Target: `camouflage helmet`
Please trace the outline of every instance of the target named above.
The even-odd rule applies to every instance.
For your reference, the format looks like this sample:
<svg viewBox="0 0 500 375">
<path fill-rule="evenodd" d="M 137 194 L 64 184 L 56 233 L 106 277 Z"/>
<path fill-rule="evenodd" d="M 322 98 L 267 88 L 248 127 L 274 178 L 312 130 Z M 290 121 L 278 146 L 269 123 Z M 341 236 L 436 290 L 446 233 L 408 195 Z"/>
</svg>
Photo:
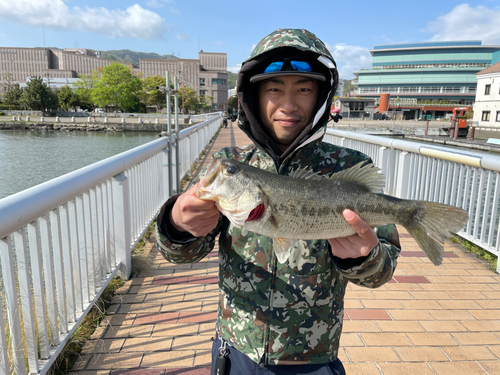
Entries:
<svg viewBox="0 0 500 375">
<path fill-rule="evenodd" d="M 277 48 L 286 47 L 291 47 L 308 52 L 316 53 L 320 55 L 323 55 L 334 62 L 334 60 L 324 43 L 311 32 L 304 29 L 279 29 L 274 31 L 262 39 L 253 50 L 245 62 L 250 60 L 259 55 Z"/>
</svg>

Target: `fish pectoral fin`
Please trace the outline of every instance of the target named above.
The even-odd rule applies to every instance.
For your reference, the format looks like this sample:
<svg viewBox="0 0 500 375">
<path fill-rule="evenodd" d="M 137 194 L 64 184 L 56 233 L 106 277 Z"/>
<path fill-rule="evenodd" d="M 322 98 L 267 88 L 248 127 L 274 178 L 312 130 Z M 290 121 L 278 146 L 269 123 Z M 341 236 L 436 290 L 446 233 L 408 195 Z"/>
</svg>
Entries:
<svg viewBox="0 0 500 375">
<path fill-rule="evenodd" d="M 285 238 L 275 237 L 273 240 L 273 248 L 279 262 L 283 264 L 287 261 L 290 255 L 292 250 L 295 246 L 299 240 L 293 239 L 289 239 Z"/>
</svg>

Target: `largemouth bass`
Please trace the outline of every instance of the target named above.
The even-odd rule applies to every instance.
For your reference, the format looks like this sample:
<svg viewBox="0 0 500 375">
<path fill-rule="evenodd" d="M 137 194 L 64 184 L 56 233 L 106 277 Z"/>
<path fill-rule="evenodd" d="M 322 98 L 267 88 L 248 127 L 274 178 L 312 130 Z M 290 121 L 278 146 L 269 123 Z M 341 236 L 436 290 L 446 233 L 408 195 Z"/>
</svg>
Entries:
<svg viewBox="0 0 500 375">
<path fill-rule="evenodd" d="M 279 261 L 283 264 L 288 259 L 293 248 L 298 240 L 328 239 L 353 235 L 355 232 L 342 215 L 343 209 L 351 209 L 372 227 L 388 224 L 399 224 L 404 226 L 435 265 L 441 265 L 444 253 L 441 243 L 453 233 L 461 230 L 468 221 L 467 211 L 448 205 L 424 201 L 406 200 L 382 194 L 385 178 L 374 165 L 362 162 L 350 168 L 334 174 L 329 178 L 305 169 L 297 170 L 290 176 L 274 174 L 231 159 L 214 158 L 201 178 L 196 194 L 200 199 L 214 200 L 219 211 L 228 218 L 233 225 L 272 238 L 274 251 Z"/>
</svg>

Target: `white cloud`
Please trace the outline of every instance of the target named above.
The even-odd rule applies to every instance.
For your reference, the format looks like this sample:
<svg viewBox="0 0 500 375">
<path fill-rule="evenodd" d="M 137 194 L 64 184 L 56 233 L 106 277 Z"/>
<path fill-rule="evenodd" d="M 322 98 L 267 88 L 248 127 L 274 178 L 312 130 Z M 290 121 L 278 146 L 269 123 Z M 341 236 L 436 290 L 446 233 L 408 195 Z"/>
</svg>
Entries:
<svg viewBox="0 0 500 375">
<path fill-rule="evenodd" d="M 151 8 L 161 8 L 165 6 L 167 4 L 171 4 L 174 2 L 171 0 L 151 0 L 147 2 L 146 5 Z"/>
<path fill-rule="evenodd" d="M 241 68 L 242 64 L 240 63 L 238 64 L 234 65 L 236 66 L 227 67 L 227 70 L 234 73 L 238 73 Z"/>
<path fill-rule="evenodd" d="M 372 57 L 368 48 L 357 46 L 351 46 L 340 43 L 333 45 L 327 45 L 327 47 L 336 62 L 340 78 L 345 79 L 353 79 L 354 77 L 353 72 L 358 71 L 363 68 L 370 69 L 372 65 Z"/>
<path fill-rule="evenodd" d="M 484 45 L 500 45 L 500 9 L 494 9 L 479 5 L 474 8 L 465 3 L 456 6 L 452 11 L 444 15 L 437 17 L 437 19 L 428 23 L 426 28 L 421 31 L 434 33 L 434 35 L 430 40 L 437 41 L 464 40 L 481 40 Z"/>
<path fill-rule="evenodd" d="M 184 41 L 188 41 L 190 39 L 189 36 L 188 36 L 185 34 L 177 34 L 176 36 L 178 40 Z"/>
<path fill-rule="evenodd" d="M 74 7 L 70 9 L 62 0 L 18 0 L 14 1 L 0 0 L 0 18 L 14 22 L 34 26 L 42 26 L 58 28 L 69 30 L 80 30 L 102 34 L 112 37 L 129 37 L 147 40 L 156 39 L 162 39 L 165 28 L 165 23 L 161 16 L 136 4 L 130 6 L 124 10 L 109 10 L 105 8 Z"/>
<path fill-rule="evenodd" d="M 178 9 L 171 7 L 170 9 L 171 13 L 175 14 L 176 15 L 180 16 L 181 13 L 180 12 Z"/>
</svg>

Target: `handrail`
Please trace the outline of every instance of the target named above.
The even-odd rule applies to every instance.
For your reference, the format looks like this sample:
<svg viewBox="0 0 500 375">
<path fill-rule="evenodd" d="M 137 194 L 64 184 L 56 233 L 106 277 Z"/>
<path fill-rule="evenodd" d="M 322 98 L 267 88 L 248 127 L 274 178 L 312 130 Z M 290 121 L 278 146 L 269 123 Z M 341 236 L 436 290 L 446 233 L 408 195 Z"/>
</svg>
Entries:
<svg viewBox="0 0 500 375">
<path fill-rule="evenodd" d="M 473 151 L 451 148 L 419 142 L 412 142 L 333 129 L 328 129 L 325 135 L 325 141 L 338 145 L 358 150 L 371 157 L 374 163 L 385 175 L 386 183 L 384 192 L 405 199 L 427 200 L 456 206 L 468 210 L 469 220 L 465 228 L 457 234 L 481 247 L 491 253 L 500 257 L 500 156 Z M 500 273 L 500 261 L 496 270 Z"/>
<path fill-rule="evenodd" d="M 210 119 L 180 132 L 159 139 L 0 200 L 0 256 L 2 285 L 5 299 L 0 295 L 0 306 L 5 306 L 5 310 L 0 309 L 0 374 L 45 374 L 104 289 L 116 274 L 127 280 L 131 271 L 131 252 L 154 219 L 165 200 L 179 189 L 172 189 L 172 182 L 188 173 L 193 163 L 221 126 L 223 116 L 219 113 L 209 115 Z M 8 330 L 4 325 L 4 318 L 8 323 Z"/>
<path fill-rule="evenodd" d="M 147 158 L 159 152 L 168 146 L 168 140 L 161 138 L 144 145 L 140 146 L 67 174 L 12 195 L 0 200 L 0 238 L 4 237 L 46 213 L 54 209 L 63 201 L 68 201 L 76 196 L 101 183 L 111 176 L 116 175 Z"/>
</svg>

